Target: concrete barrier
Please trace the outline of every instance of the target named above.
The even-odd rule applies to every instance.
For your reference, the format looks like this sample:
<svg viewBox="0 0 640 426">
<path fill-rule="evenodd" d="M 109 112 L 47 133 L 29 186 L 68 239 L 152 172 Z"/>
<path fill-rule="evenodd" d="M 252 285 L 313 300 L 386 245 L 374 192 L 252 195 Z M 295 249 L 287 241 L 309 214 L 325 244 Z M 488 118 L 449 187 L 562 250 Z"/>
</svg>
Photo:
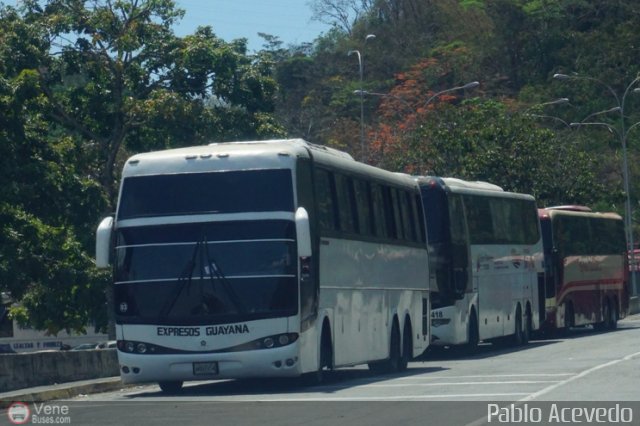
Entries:
<svg viewBox="0 0 640 426">
<path fill-rule="evenodd" d="M 86 380 L 119 375 L 117 352 L 114 348 L 103 350 L 67 351 L 58 351 L 14 354 L 6 354 L 0 355 L 0 393 L 18 389 L 82 380 Z"/>
</svg>

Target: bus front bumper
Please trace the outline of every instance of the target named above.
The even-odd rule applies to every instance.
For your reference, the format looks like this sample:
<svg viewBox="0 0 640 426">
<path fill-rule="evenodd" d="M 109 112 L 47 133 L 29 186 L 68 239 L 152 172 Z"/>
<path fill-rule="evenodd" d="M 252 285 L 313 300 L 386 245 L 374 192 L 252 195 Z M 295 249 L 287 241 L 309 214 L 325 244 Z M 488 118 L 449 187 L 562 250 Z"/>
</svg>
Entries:
<svg viewBox="0 0 640 426">
<path fill-rule="evenodd" d="M 295 377 L 301 375 L 298 341 L 284 347 L 238 352 L 198 354 L 170 354 L 166 355 L 146 354 L 137 354 L 118 351 L 118 358 L 121 378 L 124 383 L 137 383 L 171 381 L 185 381 L 269 377 Z"/>
</svg>

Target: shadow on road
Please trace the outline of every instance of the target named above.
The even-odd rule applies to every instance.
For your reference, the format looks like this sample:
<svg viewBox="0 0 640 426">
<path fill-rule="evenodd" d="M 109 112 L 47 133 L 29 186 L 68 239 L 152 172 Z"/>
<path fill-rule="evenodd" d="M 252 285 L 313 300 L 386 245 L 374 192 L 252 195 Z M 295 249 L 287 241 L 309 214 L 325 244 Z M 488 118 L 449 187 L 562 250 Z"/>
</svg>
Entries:
<svg viewBox="0 0 640 426">
<path fill-rule="evenodd" d="M 203 396 L 252 396 L 276 394 L 280 395 L 305 393 L 310 394 L 326 394 L 336 392 L 340 390 L 402 378 L 445 370 L 446 368 L 415 366 L 411 363 L 408 369 L 402 373 L 388 374 L 375 374 L 365 368 L 347 368 L 326 372 L 326 377 L 322 384 L 313 386 L 305 385 L 302 378 L 243 379 L 218 381 L 187 386 L 172 396 L 188 397 Z M 129 394 L 127 398 L 134 399 L 156 397 L 163 392 L 158 391 Z"/>
</svg>

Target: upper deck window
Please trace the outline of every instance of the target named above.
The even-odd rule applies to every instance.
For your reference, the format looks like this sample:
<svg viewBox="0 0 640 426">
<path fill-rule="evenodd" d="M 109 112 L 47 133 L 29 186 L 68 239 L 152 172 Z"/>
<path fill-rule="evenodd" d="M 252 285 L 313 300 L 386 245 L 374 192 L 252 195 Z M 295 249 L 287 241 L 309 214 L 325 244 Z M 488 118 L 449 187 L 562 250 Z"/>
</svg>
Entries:
<svg viewBox="0 0 640 426">
<path fill-rule="evenodd" d="M 286 211 L 293 211 L 294 207 L 291 171 L 287 169 L 275 169 L 271 170 L 256 170 L 171 174 L 129 177 L 124 180 L 118 213 L 119 220 L 143 217 L 193 214 Z"/>
</svg>

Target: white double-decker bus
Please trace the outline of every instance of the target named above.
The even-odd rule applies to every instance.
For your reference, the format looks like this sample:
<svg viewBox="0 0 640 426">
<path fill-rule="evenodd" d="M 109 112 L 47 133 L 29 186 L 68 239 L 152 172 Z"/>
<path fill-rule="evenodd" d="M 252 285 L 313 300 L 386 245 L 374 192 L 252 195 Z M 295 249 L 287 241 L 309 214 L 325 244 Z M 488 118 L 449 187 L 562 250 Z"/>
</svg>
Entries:
<svg viewBox="0 0 640 426">
<path fill-rule="evenodd" d="M 469 182 L 454 178 L 418 177 L 426 219 L 431 272 L 436 275 L 437 291 L 432 292 L 432 344 L 436 346 L 464 345 L 473 350 L 480 341 L 490 341 L 511 335 L 515 344 L 528 343 L 530 333 L 540 327 L 539 301 L 543 274 L 543 254 L 539 222 L 534 198 L 528 195 L 506 192 L 498 186 L 482 182 Z"/>
<path fill-rule="evenodd" d="M 414 180 L 356 162 L 346 153 L 298 140 L 222 143 L 142 154 L 130 158 L 124 166 L 116 216 L 105 218 L 98 228 L 96 264 L 103 267 L 113 264 L 116 329 L 121 377 L 125 383 L 158 382 L 164 391 L 178 391 L 184 381 L 252 377 L 299 376 L 306 373 L 315 381 L 321 380 L 323 370 L 367 363 L 375 371 L 397 371 L 406 368 L 408 360 L 422 353 L 429 344 L 429 281 L 423 217 L 418 188 Z"/>
</svg>

